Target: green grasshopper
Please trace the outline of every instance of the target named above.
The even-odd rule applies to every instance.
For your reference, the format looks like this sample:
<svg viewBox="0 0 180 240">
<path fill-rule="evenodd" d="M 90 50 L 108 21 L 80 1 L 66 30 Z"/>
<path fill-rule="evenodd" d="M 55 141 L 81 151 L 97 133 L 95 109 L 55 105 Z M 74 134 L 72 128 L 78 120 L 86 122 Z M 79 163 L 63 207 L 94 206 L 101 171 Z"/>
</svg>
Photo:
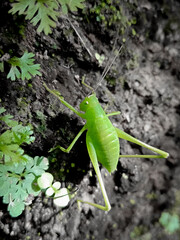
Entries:
<svg viewBox="0 0 180 240">
<path fill-rule="evenodd" d="M 58 91 L 49 89 L 45 83 L 44 84 L 45 88 L 51 93 L 58 98 L 61 102 L 63 104 L 75 113 L 80 117 L 86 120 L 86 123 L 74 139 L 67 149 L 60 146 L 56 146 L 64 152 L 69 153 L 72 148 L 76 142 L 83 132 L 87 130 L 86 139 L 86 143 L 89 155 L 96 173 L 100 186 L 104 200 L 105 206 L 81 200 L 78 200 L 79 202 L 86 203 L 93 206 L 105 211 L 110 211 L 111 207 L 104 185 L 99 168 L 98 161 L 109 171 L 109 173 L 113 172 L 116 168 L 120 157 L 138 158 L 167 158 L 169 154 L 167 152 L 160 150 L 145 143 L 133 137 L 121 130 L 113 126 L 111 122 L 108 117 L 115 115 L 120 114 L 120 112 L 114 112 L 106 114 L 102 108 L 95 94 L 94 93 L 87 97 L 81 102 L 80 107 L 81 112 L 76 110 L 75 108 L 65 101 Z M 120 149 L 119 138 L 135 143 L 152 151 L 159 155 L 120 155 Z"/>
</svg>

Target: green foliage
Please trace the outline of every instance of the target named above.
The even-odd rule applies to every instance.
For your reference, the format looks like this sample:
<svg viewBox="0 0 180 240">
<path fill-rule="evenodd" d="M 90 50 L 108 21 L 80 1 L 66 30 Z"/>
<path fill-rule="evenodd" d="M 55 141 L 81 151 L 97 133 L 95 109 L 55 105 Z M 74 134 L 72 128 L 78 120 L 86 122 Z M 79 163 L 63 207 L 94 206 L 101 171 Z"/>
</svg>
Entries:
<svg viewBox="0 0 180 240">
<path fill-rule="evenodd" d="M 4 72 L 4 62 L 0 62 L 0 71 L 3 72 Z"/>
<path fill-rule="evenodd" d="M 97 22 L 101 22 L 107 27 L 111 27 L 116 24 L 118 23 L 120 32 L 123 35 L 125 32 L 126 28 L 132 25 L 132 24 L 136 24 L 136 20 L 137 19 L 128 17 L 124 12 L 123 8 L 119 3 L 119 1 L 113 0 L 103 0 L 96 3 L 95 3 L 93 7 L 90 9 L 90 13 L 94 15 L 96 19 Z M 133 36 L 136 35 L 136 32 L 133 28 L 132 30 L 132 34 Z"/>
<path fill-rule="evenodd" d="M 35 181 L 38 176 L 41 176 L 48 167 L 48 160 L 42 157 L 35 157 L 34 159 L 29 157 L 29 161 L 28 161 L 25 166 L 22 162 L 17 165 L 8 165 L 0 164 L 0 196 L 3 197 L 3 203 L 9 204 L 8 205 L 8 210 L 10 214 L 12 217 L 16 217 L 20 215 L 24 209 L 25 207 L 25 201 L 30 193 L 36 196 L 39 194 L 40 190 L 37 186 Z"/>
<path fill-rule="evenodd" d="M 105 59 L 105 56 L 104 55 L 100 55 L 97 53 L 95 53 L 95 57 L 97 60 L 99 64 L 99 66 L 103 66 L 102 65 Z"/>
<path fill-rule="evenodd" d="M 172 214 L 171 214 L 167 212 L 163 212 L 161 215 L 160 219 L 159 220 L 159 221 L 161 224 L 169 234 L 173 234 L 174 233 L 178 230 L 180 229 L 180 223 L 178 215 L 174 213 Z"/>
<path fill-rule="evenodd" d="M 29 144 L 34 141 L 35 138 L 32 136 L 33 132 L 30 126 L 24 126 L 16 121 L 12 120 L 12 115 L 6 114 L 8 115 L 0 115 L 0 121 L 2 126 L 1 130 L 4 131 L 0 136 L 0 161 L 1 159 L 0 168 L 0 197 L 3 197 L 3 203 L 8 204 L 8 210 L 11 216 L 15 217 L 21 214 L 25 207 L 25 202 L 29 194 L 33 194 L 35 197 L 40 191 L 40 190 L 36 183 L 36 179 L 43 174 L 48 167 L 48 160 L 43 157 L 37 157 L 33 158 L 25 154 L 23 148 L 22 150 L 21 145 L 25 143 Z M 2 114 L 6 111 L 4 108 L 0 108 L 0 114 Z"/>
<path fill-rule="evenodd" d="M 12 5 L 12 9 L 8 12 L 14 14 L 18 12 L 20 14 L 18 15 L 24 14 L 26 15 L 26 19 L 31 21 L 31 22 L 35 27 L 39 22 L 39 25 L 37 31 L 40 32 L 44 31 L 45 33 L 46 34 L 51 33 L 51 27 L 56 27 L 56 23 L 55 23 L 58 19 L 59 14 L 58 13 L 58 2 L 53 0 L 18 0 Z"/>
<path fill-rule="evenodd" d="M 44 112 L 38 111 L 36 113 L 36 117 L 41 123 L 36 126 L 36 131 L 42 134 L 43 137 L 46 138 L 46 135 L 44 133 L 47 129 L 46 116 L 42 113 Z"/>
<path fill-rule="evenodd" d="M 35 27 L 38 23 L 39 25 L 36 31 L 40 32 L 45 31 L 43 32 L 47 35 L 52 32 L 50 27 L 56 27 L 56 23 L 60 14 L 59 10 L 58 12 L 59 7 L 59 3 L 62 7 L 62 12 L 65 14 L 69 13 L 68 12 L 68 8 L 72 11 L 77 11 L 77 8 L 82 8 L 85 6 L 81 3 L 85 0 L 32 0 L 15 0 L 15 1 L 12 5 L 12 9 L 8 12 L 14 14 L 18 12 L 19 15 L 23 14 L 26 15 L 25 19 L 30 20 Z"/>
<path fill-rule="evenodd" d="M 135 226 L 133 230 L 130 234 L 130 238 L 134 240 L 151 240 L 151 235 L 148 231 L 147 227 L 143 225 L 138 225 L 140 226 Z"/>
<path fill-rule="evenodd" d="M 146 197 L 148 200 L 152 200 L 157 199 L 157 197 L 156 193 L 152 192 L 147 194 L 146 193 Z"/>
<path fill-rule="evenodd" d="M 131 57 L 130 59 L 126 64 L 127 69 L 129 70 L 130 69 L 134 69 L 138 67 L 139 67 L 139 63 L 138 60 L 139 60 L 137 55 L 133 53 L 132 55 L 132 59 Z"/>
<path fill-rule="evenodd" d="M 4 72 L 4 65 L 3 56 L 3 52 L 0 48 L 0 71 L 3 72 Z"/>
<path fill-rule="evenodd" d="M 34 64 L 34 58 L 33 60 L 34 54 L 32 53 L 25 52 L 21 58 L 16 57 L 12 57 L 12 58 L 8 60 L 8 64 L 9 63 L 12 65 L 10 70 L 7 76 L 8 79 L 9 77 L 12 81 L 16 80 L 16 78 L 24 80 L 27 79 L 31 79 L 31 75 L 33 76 L 37 75 L 41 76 L 41 74 L 38 70 L 40 69 L 40 64 Z"/>
<path fill-rule="evenodd" d="M 84 4 L 81 2 L 84 2 L 84 0 L 72 0 L 74 1 L 70 0 L 58 0 L 60 3 L 62 8 L 62 12 L 65 14 L 69 13 L 68 12 L 68 8 L 72 11 L 77 11 L 79 7 L 81 9 L 85 8 L 84 7 Z"/>
<path fill-rule="evenodd" d="M 29 156 L 25 154 L 24 155 L 24 151 L 21 147 L 21 145 L 25 143 L 29 144 L 34 141 L 35 138 L 32 136 L 33 132 L 31 126 L 24 126 L 16 121 L 12 120 L 13 116 L 9 115 L 4 115 L 6 116 L 0 116 L 0 122 L 4 123 L 8 126 L 3 128 L 5 129 L 9 128 L 10 129 L 4 131 L 0 136 L 0 160 L 1 162 L 10 163 L 17 163 L 22 162 L 20 161 L 26 162 L 29 160 Z M 0 114 L 4 113 L 6 111 L 4 108 L 0 108 Z"/>
<path fill-rule="evenodd" d="M 1 58 L 0 59 L 0 71 L 3 72 L 4 72 L 4 63 Z M 0 57 L 3 57 L 2 56 L 2 54 L 0 52 Z"/>
</svg>

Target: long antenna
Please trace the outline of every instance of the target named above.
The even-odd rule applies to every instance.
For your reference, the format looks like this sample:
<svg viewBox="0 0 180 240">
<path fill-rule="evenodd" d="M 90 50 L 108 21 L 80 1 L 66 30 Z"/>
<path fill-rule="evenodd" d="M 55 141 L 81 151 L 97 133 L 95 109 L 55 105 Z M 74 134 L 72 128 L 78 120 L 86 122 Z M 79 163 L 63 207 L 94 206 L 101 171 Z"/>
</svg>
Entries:
<svg viewBox="0 0 180 240">
<path fill-rule="evenodd" d="M 78 31 L 71 21 L 67 16 L 66 18 L 69 22 L 71 26 L 74 30 L 82 43 L 85 48 L 91 57 L 93 58 L 93 56 L 90 50 L 91 49 L 88 49 L 85 43 L 80 35 Z"/>
<path fill-rule="evenodd" d="M 92 90 L 91 94 L 97 90 L 97 89 L 101 84 L 107 74 L 111 68 L 116 59 L 119 55 L 123 46 L 122 44 L 121 46 L 117 52 L 116 53 L 112 61 L 110 60 L 112 59 L 109 59 L 106 65 L 106 67 L 105 67 L 101 76 L 101 78 L 99 82 L 94 90 Z M 76 28 L 73 24 L 70 19 L 66 17 L 65 20 L 66 18 L 69 22 L 71 26 L 74 30 L 78 36 L 83 45 L 91 57 L 93 57 L 92 53 L 91 53 L 90 49 L 88 49 L 86 45 Z M 84 81 L 83 79 L 83 84 L 87 86 L 88 86 L 88 88 L 92 89 L 91 87 L 84 82 Z"/>
<path fill-rule="evenodd" d="M 112 61 L 110 59 L 107 63 L 106 66 L 103 71 L 101 78 L 99 82 L 94 90 L 94 93 L 97 89 L 101 84 L 107 74 L 111 68 L 116 59 L 119 55 L 122 49 L 123 45 L 122 45 L 116 53 Z M 108 64 L 109 63 L 111 64 Z"/>
</svg>

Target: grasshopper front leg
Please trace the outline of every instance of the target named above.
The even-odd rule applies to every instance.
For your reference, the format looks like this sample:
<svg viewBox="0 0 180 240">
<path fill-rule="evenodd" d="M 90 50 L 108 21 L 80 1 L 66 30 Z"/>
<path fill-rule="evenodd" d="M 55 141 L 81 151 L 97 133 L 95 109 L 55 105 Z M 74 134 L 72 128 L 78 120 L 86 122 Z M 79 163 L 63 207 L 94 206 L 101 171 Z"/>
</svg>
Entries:
<svg viewBox="0 0 180 240">
<path fill-rule="evenodd" d="M 73 140 L 71 144 L 69 145 L 67 149 L 64 148 L 60 146 L 59 145 L 49 150 L 51 151 L 48 152 L 54 151 L 54 150 L 59 148 L 60 150 L 64 152 L 69 153 L 72 148 L 76 142 L 82 134 L 87 128 L 87 127 L 85 124 L 84 126 L 79 132 Z"/>
<path fill-rule="evenodd" d="M 77 200 L 80 202 L 85 203 L 100 209 L 105 211 L 109 211 L 111 209 L 111 205 L 110 205 L 109 201 L 104 185 L 100 171 L 98 163 L 96 151 L 90 137 L 87 132 L 86 138 L 86 142 L 89 155 L 91 160 L 97 176 L 99 184 L 100 184 L 101 191 L 105 202 L 105 206 L 100 205 L 98 204 L 85 201 L 81 200 Z"/>
<path fill-rule="evenodd" d="M 151 146 L 135 138 L 121 130 L 117 128 L 115 128 L 119 138 L 129 141 L 146 148 L 160 155 L 120 155 L 119 157 L 141 158 L 166 158 L 170 155 L 166 152 Z"/>
<path fill-rule="evenodd" d="M 84 114 L 78 111 L 72 106 L 67 102 L 66 102 L 62 96 L 61 96 L 60 92 L 56 91 L 58 90 L 53 90 L 49 89 L 45 83 L 43 83 L 43 84 L 47 91 L 48 91 L 59 99 L 62 104 L 64 104 L 64 105 L 75 113 L 80 117 L 84 118 Z"/>
<path fill-rule="evenodd" d="M 111 116 L 118 115 L 122 112 L 119 111 L 114 112 L 108 113 L 106 115 L 107 117 Z"/>
</svg>

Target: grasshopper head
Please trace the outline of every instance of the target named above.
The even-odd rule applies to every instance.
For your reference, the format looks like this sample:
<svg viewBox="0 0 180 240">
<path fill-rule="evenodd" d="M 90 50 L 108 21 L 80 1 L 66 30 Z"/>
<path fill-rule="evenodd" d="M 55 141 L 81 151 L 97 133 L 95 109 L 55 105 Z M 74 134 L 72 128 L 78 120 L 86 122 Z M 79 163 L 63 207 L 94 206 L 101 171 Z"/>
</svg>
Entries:
<svg viewBox="0 0 180 240">
<path fill-rule="evenodd" d="M 87 97 L 81 102 L 80 106 L 80 110 L 84 112 L 86 112 L 88 108 L 95 107 L 93 106 L 97 105 L 98 100 L 95 94 L 93 94 Z"/>
</svg>

